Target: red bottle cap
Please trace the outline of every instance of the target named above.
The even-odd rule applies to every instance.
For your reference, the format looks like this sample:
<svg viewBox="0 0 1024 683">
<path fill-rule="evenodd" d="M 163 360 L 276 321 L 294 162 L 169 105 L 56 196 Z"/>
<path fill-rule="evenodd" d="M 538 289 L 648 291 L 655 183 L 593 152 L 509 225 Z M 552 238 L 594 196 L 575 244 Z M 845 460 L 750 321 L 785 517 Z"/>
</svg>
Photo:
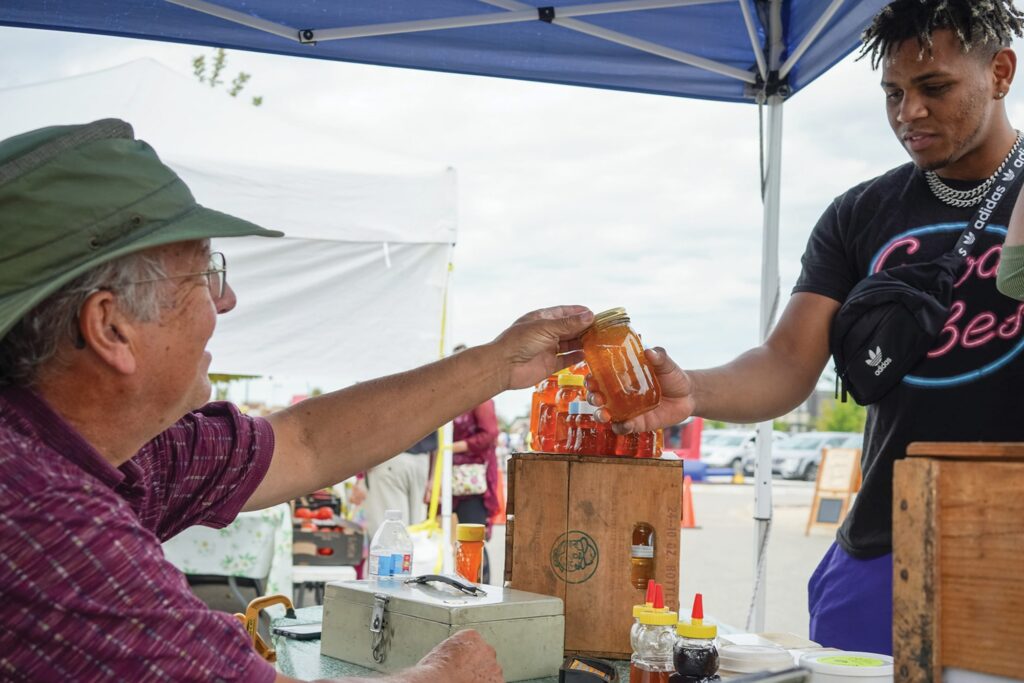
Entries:
<svg viewBox="0 0 1024 683">
<path fill-rule="evenodd" d="M 703 620 L 703 613 L 702 594 L 698 593 L 695 596 L 692 610 L 691 619 L 696 620 L 698 619 Z"/>
<path fill-rule="evenodd" d="M 648 582 L 645 600 L 645 604 L 653 605 L 654 598 L 656 582 L 651 578 Z"/>
<path fill-rule="evenodd" d="M 664 605 L 663 588 L 661 584 L 655 584 L 655 592 L 653 605 L 654 609 L 663 609 Z"/>
</svg>

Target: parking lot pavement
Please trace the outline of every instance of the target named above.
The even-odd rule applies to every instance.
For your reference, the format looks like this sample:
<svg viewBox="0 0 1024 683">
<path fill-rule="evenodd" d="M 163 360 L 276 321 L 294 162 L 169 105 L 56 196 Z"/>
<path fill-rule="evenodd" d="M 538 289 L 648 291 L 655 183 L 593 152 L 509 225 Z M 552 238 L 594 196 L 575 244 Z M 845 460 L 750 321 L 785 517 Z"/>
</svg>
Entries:
<svg viewBox="0 0 1024 683">
<path fill-rule="evenodd" d="M 683 529 L 681 543 L 681 583 L 682 613 L 688 615 L 694 592 L 703 592 L 705 613 L 725 624 L 744 630 L 753 589 L 754 535 L 752 478 L 747 477 L 745 484 L 713 483 L 694 483 L 692 488 L 697 529 Z M 804 535 L 815 485 L 810 482 L 777 480 L 773 481 L 773 520 L 767 560 L 767 592 L 766 631 L 783 631 L 807 637 L 809 619 L 807 614 L 806 581 L 833 540 L 833 531 L 814 530 L 809 537 Z M 500 586 L 504 564 L 505 526 L 495 526 L 487 546 L 492 568 L 491 583 Z"/>
<path fill-rule="evenodd" d="M 752 596 L 754 553 L 753 487 L 749 477 L 744 485 L 694 483 L 693 493 L 696 522 L 700 529 L 683 529 L 681 545 L 681 595 L 684 603 L 683 612 L 695 592 L 703 592 L 705 611 L 724 623 L 744 630 Z M 809 537 L 804 535 L 815 486 L 810 482 L 773 480 L 773 521 L 770 534 L 765 583 L 767 587 L 765 630 L 784 631 L 807 637 L 809 618 L 807 613 L 806 590 L 807 580 L 833 540 L 833 531 L 814 530 Z"/>
</svg>

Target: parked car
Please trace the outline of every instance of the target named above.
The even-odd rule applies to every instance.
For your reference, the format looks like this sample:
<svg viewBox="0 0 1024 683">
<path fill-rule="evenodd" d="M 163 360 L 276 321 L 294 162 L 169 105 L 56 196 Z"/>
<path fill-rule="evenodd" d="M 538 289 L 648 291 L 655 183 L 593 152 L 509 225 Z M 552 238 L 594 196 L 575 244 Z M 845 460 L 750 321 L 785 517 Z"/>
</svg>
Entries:
<svg viewBox="0 0 1024 683">
<path fill-rule="evenodd" d="M 730 467 L 737 471 L 742 467 L 746 458 L 755 452 L 757 430 L 709 430 L 702 433 L 701 444 L 701 460 L 706 463 L 708 467 Z M 774 431 L 773 436 L 773 444 L 778 445 L 789 437 L 784 432 Z"/>
<path fill-rule="evenodd" d="M 842 447 L 859 448 L 863 438 L 861 434 L 849 432 L 809 432 L 792 436 L 786 443 L 773 450 L 772 459 L 772 472 L 788 479 L 803 479 L 809 481 L 816 480 L 823 449 Z"/>
</svg>

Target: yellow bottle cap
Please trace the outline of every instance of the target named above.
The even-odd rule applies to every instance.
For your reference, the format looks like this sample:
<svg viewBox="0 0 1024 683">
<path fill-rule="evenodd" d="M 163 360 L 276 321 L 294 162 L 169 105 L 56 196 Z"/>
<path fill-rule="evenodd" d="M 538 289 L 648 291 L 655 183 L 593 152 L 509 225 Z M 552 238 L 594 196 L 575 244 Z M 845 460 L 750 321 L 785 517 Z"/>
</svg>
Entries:
<svg viewBox="0 0 1024 683">
<path fill-rule="evenodd" d="M 653 608 L 652 603 L 641 603 L 633 606 L 632 614 L 634 618 L 638 619 L 643 612 L 652 610 Z"/>
<path fill-rule="evenodd" d="M 677 635 L 684 637 L 699 639 L 711 639 L 717 637 L 717 625 L 713 624 L 704 624 L 703 619 L 695 619 L 687 621 L 682 621 L 677 624 L 676 629 Z"/>
<path fill-rule="evenodd" d="M 678 620 L 678 613 L 666 610 L 657 610 L 653 609 L 649 611 L 642 612 L 639 616 L 640 623 L 645 625 L 666 626 L 671 626 L 676 624 Z"/>
<path fill-rule="evenodd" d="M 558 381 L 558 387 L 569 386 L 584 386 L 584 377 L 580 375 L 570 374 L 564 374 L 559 376 Z"/>
<path fill-rule="evenodd" d="M 471 524 L 467 523 L 457 525 L 456 535 L 457 541 L 464 542 L 481 542 L 485 540 L 485 525 L 481 524 Z"/>
</svg>

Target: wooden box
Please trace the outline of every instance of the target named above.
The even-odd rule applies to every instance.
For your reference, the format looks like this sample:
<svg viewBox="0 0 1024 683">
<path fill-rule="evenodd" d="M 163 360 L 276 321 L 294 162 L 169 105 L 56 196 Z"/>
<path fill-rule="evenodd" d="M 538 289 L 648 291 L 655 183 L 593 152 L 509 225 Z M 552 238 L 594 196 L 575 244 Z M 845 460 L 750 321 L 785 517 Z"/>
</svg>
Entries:
<svg viewBox="0 0 1024 683">
<path fill-rule="evenodd" d="M 941 680 L 951 669 L 1018 678 L 1022 678 L 1021 647 L 1024 642 L 1024 459 L 1024 443 L 914 443 L 908 448 L 908 458 L 895 464 L 893 509 L 894 609 L 893 633 L 896 681 L 928 682 Z"/>
<path fill-rule="evenodd" d="M 679 609 L 680 533 L 683 475 L 682 460 L 614 458 L 529 453 L 512 455 L 509 466 L 506 539 L 505 579 L 512 588 L 560 597 L 565 605 L 565 652 L 626 659 L 631 653 L 629 637 L 633 605 L 644 602 L 645 590 L 635 588 L 630 581 L 632 533 L 635 523 L 646 522 L 655 528 L 654 579 L 664 585 L 666 606 Z"/>
</svg>

